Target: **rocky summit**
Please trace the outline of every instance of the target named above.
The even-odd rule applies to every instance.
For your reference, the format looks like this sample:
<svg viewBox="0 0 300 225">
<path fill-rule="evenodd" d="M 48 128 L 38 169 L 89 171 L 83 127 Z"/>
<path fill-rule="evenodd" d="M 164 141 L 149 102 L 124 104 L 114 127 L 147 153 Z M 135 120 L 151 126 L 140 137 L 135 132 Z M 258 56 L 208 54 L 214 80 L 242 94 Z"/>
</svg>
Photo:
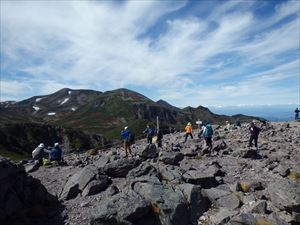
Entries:
<svg viewBox="0 0 300 225">
<path fill-rule="evenodd" d="M 164 135 L 162 148 L 157 148 L 156 144 L 148 145 L 144 139 L 136 141 L 132 148 L 134 156 L 130 158 L 125 158 L 125 153 L 122 146 L 114 146 L 104 150 L 91 151 L 81 154 L 71 154 L 64 156 L 65 164 L 55 164 L 51 166 L 42 166 L 33 169 L 33 163 L 29 161 L 22 161 L 16 166 L 5 160 L 0 172 L 1 186 L 13 187 L 12 192 L 0 191 L 1 206 L 1 211 L 6 213 L 0 216 L 0 224 L 17 224 L 19 220 L 16 213 L 13 221 L 11 215 L 16 208 L 24 211 L 29 205 L 22 199 L 43 197 L 36 192 L 34 197 L 31 191 L 35 184 L 45 195 L 55 196 L 63 208 L 59 215 L 52 214 L 62 219 L 52 220 L 50 224 L 134 225 L 212 225 L 233 224 L 282 225 L 289 224 L 294 225 L 300 223 L 300 122 L 259 124 L 262 128 L 259 138 L 259 149 L 247 147 L 249 138 L 248 124 L 241 124 L 241 127 L 233 127 L 226 129 L 222 126 L 214 126 L 213 151 L 209 151 L 203 139 L 196 137 L 197 130 L 194 131 L 194 139 L 190 139 L 184 144 L 184 133 L 179 132 Z M 16 170 L 16 172 L 5 173 L 1 171 L 4 164 Z M 31 221 L 24 220 L 24 224 L 47 224 L 36 219 Z M 22 182 L 18 187 L 28 190 L 23 192 L 12 184 Z M 17 182 L 15 173 L 23 177 L 21 181 Z M 44 185 L 45 190 L 38 185 Z M 14 198 L 20 201 L 8 200 Z M 46 201 L 45 196 L 41 201 Z M 25 171 L 29 171 L 29 176 Z M 10 219 L 9 223 L 5 219 Z"/>
</svg>

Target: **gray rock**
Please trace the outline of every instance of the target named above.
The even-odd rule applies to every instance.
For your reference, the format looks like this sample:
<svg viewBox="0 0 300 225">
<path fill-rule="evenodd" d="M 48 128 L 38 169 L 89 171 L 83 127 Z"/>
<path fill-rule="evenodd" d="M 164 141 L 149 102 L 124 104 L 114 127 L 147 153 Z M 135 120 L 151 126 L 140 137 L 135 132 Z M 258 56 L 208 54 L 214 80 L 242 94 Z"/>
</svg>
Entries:
<svg viewBox="0 0 300 225">
<path fill-rule="evenodd" d="M 160 173 L 158 172 L 156 168 L 149 163 L 148 162 L 144 162 L 138 166 L 127 173 L 127 178 L 132 179 L 139 177 L 146 176 L 153 176 L 159 178 L 161 177 Z"/>
<path fill-rule="evenodd" d="M 24 166 L 25 170 L 25 172 L 29 173 L 32 172 L 37 171 L 40 166 L 38 161 L 33 161 L 35 162 L 25 164 Z"/>
<path fill-rule="evenodd" d="M 211 188 L 209 189 L 202 189 L 202 192 L 203 196 L 207 197 L 211 202 L 216 203 L 216 201 L 220 198 L 231 194 L 230 190 L 224 190 L 217 188 Z"/>
<path fill-rule="evenodd" d="M 175 189 L 168 185 L 161 185 L 160 183 L 146 182 L 136 182 L 133 188 L 137 193 L 145 198 L 151 204 L 153 212 L 157 215 L 159 219 L 161 224 L 170 225 L 185 225 L 189 223 L 189 210 L 186 204 L 185 199 L 182 193 L 179 189 Z"/>
<path fill-rule="evenodd" d="M 229 194 L 229 195 L 222 196 L 217 200 L 217 204 L 222 207 L 228 208 L 229 210 L 233 210 L 239 207 L 240 206 L 240 202 L 238 198 L 233 194 Z"/>
<path fill-rule="evenodd" d="M 179 167 L 169 166 L 164 165 L 164 166 L 159 165 L 158 169 L 159 169 L 161 174 L 161 178 L 162 180 L 170 183 L 177 184 L 182 183 L 183 179 L 182 180 L 182 175 L 184 171 Z"/>
<path fill-rule="evenodd" d="M 116 178 L 117 177 L 126 177 L 129 171 L 138 166 L 141 162 L 141 160 L 133 158 L 132 159 L 124 158 L 112 162 L 105 165 L 103 169 L 104 169 L 104 171 L 108 176 Z"/>
<path fill-rule="evenodd" d="M 232 217 L 237 214 L 237 212 L 228 210 L 229 209 L 223 208 L 219 208 L 219 211 L 211 216 L 211 218 L 210 218 L 213 223 L 213 224 L 220 225 L 224 225 L 228 223 L 228 222 L 231 218 Z"/>
<path fill-rule="evenodd" d="M 97 178 L 97 180 L 94 180 L 89 183 L 88 184 L 84 189 L 82 193 L 83 196 L 87 196 L 96 194 L 100 193 L 100 192 L 105 190 L 108 186 L 110 182 L 110 179 L 105 175 L 99 175 Z"/>
<path fill-rule="evenodd" d="M 259 200 L 261 201 L 256 202 L 252 205 L 250 206 L 249 210 L 251 213 L 264 214 L 266 213 L 267 209 L 267 202 L 263 200 Z"/>
<path fill-rule="evenodd" d="M 190 220 L 192 224 L 197 224 L 197 222 L 200 216 L 206 211 L 207 211 L 210 206 L 210 202 L 206 200 L 207 199 L 203 197 L 201 193 L 201 187 L 199 186 L 194 185 L 190 184 L 181 184 L 179 187 L 179 188 L 183 193 L 189 206 L 190 210 Z"/>
<path fill-rule="evenodd" d="M 254 216 L 252 214 L 248 213 L 242 213 L 238 215 L 233 217 L 230 221 L 229 224 L 232 225 L 256 225 L 256 220 Z"/>
<path fill-rule="evenodd" d="M 166 164 L 174 165 L 178 165 L 180 161 L 184 158 L 184 155 L 183 154 L 179 152 L 168 151 L 164 151 L 160 153 L 160 155 L 159 160 L 165 163 Z"/>
<path fill-rule="evenodd" d="M 271 223 L 275 225 L 288 225 L 289 223 L 285 221 L 281 218 L 275 213 L 271 213 L 268 218 Z"/>
<path fill-rule="evenodd" d="M 199 146 L 196 146 L 192 147 L 185 147 L 179 151 L 182 151 L 180 152 L 184 154 L 184 156 L 193 157 L 197 155 L 200 151 L 201 148 Z"/>
<path fill-rule="evenodd" d="M 113 185 L 112 185 L 108 187 L 107 191 L 109 196 L 112 196 L 119 193 L 120 192 L 117 186 Z"/>
<path fill-rule="evenodd" d="M 109 164 L 109 157 L 104 155 L 105 156 L 102 156 L 97 160 L 93 162 L 94 166 L 100 169 L 104 167 L 108 162 Z"/>
<path fill-rule="evenodd" d="M 274 205 L 280 209 L 289 211 L 300 212 L 300 185 L 296 183 L 294 183 L 286 179 L 280 179 L 275 182 L 268 185 L 268 191 L 270 195 L 271 200 Z"/>
<path fill-rule="evenodd" d="M 220 184 L 216 179 L 215 175 L 219 173 L 220 169 L 219 169 L 214 166 L 211 166 L 207 167 L 202 169 L 204 170 L 190 170 L 186 172 L 183 174 L 183 178 L 185 182 L 190 183 L 197 185 L 201 185 L 201 187 L 205 188 L 209 188 L 218 186 Z"/>
<path fill-rule="evenodd" d="M 132 191 L 127 192 L 129 193 L 120 193 L 111 197 L 109 200 L 105 199 L 106 200 L 101 201 L 97 208 L 92 212 L 92 216 L 90 224 L 93 225 L 124 225 L 135 224 L 139 224 L 143 219 L 147 217 L 150 212 L 150 206 L 149 202 L 145 201 L 141 196 Z"/>
<path fill-rule="evenodd" d="M 19 167 L 12 163 L 8 160 L 0 156 L 0 224 L 35 224 L 38 220 L 40 224 L 44 224 L 42 218 L 46 217 L 49 207 L 59 207 L 58 201 L 54 196 L 50 195 L 40 181 L 27 174 L 22 166 Z M 48 222 L 54 224 L 52 218 L 48 218 Z M 39 211 L 31 210 L 37 208 L 38 206 Z"/>
<path fill-rule="evenodd" d="M 95 178 L 99 171 L 96 167 L 92 165 L 88 165 L 81 170 L 74 174 L 67 182 L 62 192 L 60 197 L 63 199 L 67 200 L 73 198 L 75 198 L 79 192 L 83 191 L 89 182 Z"/>
<path fill-rule="evenodd" d="M 212 149 L 213 151 L 218 152 L 227 148 L 228 147 L 226 142 L 223 140 L 217 140 L 219 141 L 215 141 L 213 145 L 213 149 Z"/>
<path fill-rule="evenodd" d="M 147 145 L 143 151 L 139 154 L 141 157 L 146 159 L 150 158 L 154 158 L 158 157 L 158 152 L 159 152 L 155 144 L 151 144 Z"/>
</svg>

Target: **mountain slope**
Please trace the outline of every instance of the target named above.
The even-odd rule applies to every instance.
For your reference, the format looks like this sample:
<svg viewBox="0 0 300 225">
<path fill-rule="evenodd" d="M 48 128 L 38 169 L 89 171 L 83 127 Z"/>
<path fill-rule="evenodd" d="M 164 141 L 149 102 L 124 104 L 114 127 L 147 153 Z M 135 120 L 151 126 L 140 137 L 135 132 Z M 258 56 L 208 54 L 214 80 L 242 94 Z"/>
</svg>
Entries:
<svg viewBox="0 0 300 225">
<path fill-rule="evenodd" d="M 0 113 L 1 119 L 0 125 L 7 124 L 24 122 L 47 123 L 57 126 L 79 130 L 87 131 L 93 133 L 101 134 L 110 139 L 119 138 L 121 129 L 125 126 L 129 126 L 139 135 L 148 123 L 155 125 L 157 116 L 159 117 L 161 127 L 165 128 L 174 127 L 181 130 L 188 121 L 194 122 L 199 119 L 203 121 L 209 121 L 213 123 L 223 123 L 227 120 L 233 122 L 239 120 L 243 122 L 252 120 L 255 117 L 249 117 L 241 115 L 233 117 L 213 114 L 209 109 L 201 106 L 196 108 L 188 107 L 181 109 L 177 108 L 162 100 L 155 102 L 148 98 L 136 92 L 126 89 L 119 89 L 105 92 L 101 92 L 90 90 L 73 90 L 65 88 L 52 94 L 43 96 L 37 96 L 18 102 L 12 102 L 0 105 L 1 109 Z"/>
</svg>

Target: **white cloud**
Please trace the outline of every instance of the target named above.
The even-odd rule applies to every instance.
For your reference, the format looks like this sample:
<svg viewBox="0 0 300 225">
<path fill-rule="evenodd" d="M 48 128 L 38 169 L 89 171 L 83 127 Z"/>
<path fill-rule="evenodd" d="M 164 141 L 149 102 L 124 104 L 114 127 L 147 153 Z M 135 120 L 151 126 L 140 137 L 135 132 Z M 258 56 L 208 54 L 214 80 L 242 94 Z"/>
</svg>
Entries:
<svg viewBox="0 0 300 225">
<path fill-rule="evenodd" d="M 262 20 L 254 15 L 255 2 L 228 1 L 214 7 L 206 19 L 192 15 L 182 17 L 180 13 L 175 17 L 167 17 L 171 13 L 182 9 L 188 2 L 129 1 L 120 3 L 85 1 L 31 1 L 3 1 L 1 5 L 1 41 L 3 58 L 1 62 L 5 71 L 9 70 L 14 77 L 6 75 L 1 94 L 8 96 L 20 96 L 32 91 L 33 86 L 38 94 L 48 94 L 65 87 L 105 90 L 129 86 L 153 88 L 157 97 L 176 102 L 192 105 L 220 103 L 220 96 L 226 96 L 234 101 L 251 101 L 251 82 L 256 82 L 260 88 L 267 86 L 261 94 L 275 93 L 276 88 L 269 85 L 296 76 L 297 65 L 294 56 L 283 63 L 282 55 L 299 49 L 299 14 L 295 0 L 277 6 L 274 14 Z M 20 72 L 25 73 L 27 81 L 18 82 L 16 77 Z M 252 72 L 252 68 L 267 64 L 268 69 L 262 69 L 257 72 Z M 279 23 L 290 15 L 295 16 L 287 22 Z M 159 31 L 148 32 L 153 27 L 160 27 Z M 292 72 L 289 63 L 294 63 Z M 183 99 L 192 99 L 189 102 Z"/>
</svg>

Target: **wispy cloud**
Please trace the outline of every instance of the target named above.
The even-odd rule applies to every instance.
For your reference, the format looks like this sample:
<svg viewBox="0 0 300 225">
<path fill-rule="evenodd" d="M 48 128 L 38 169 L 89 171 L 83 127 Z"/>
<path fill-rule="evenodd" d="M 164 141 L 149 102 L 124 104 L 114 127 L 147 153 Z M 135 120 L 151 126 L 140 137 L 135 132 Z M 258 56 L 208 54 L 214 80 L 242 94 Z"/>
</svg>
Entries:
<svg viewBox="0 0 300 225">
<path fill-rule="evenodd" d="M 62 87 L 98 89 L 102 91 L 122 87 L 145 88 L 145 95 L 149 94 L 147 90 L 151 90 L 156 99 L 163 98 L 178 106 L 201 105 L 251 104 L 256 101 L 277 101 L 281 103 L 287 100 L 297 101 L 297 96 L 293 93 L 297 88 L 296 80 L 299 75 L 299 17 L 300 3 L 296 1 L 287 1 L 283 3 L 228 1 L 217 3 L 178 1 L 128 1 L 124 2 L 90 1 L 17 1 L 1 1 L 1 50 L 2 100 L 8 96 L 21 99 L 32 95 L 50 93 Z M 209 13 L 202 16 L 190 8 L 207 6 Z M 282 80 L 286 83 L 280 87 Z M 16 87 L 9 89 L 9 85 Z"/>
</svg>

